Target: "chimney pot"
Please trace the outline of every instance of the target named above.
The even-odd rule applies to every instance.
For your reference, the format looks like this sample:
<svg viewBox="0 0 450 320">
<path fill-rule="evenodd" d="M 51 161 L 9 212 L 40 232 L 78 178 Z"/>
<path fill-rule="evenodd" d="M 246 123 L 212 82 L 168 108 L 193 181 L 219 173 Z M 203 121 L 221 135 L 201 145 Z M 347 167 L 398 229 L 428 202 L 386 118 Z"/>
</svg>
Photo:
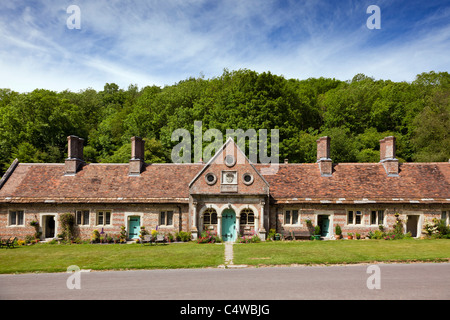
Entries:
<svg viewBox="0 0 450 320">
<path fill-rule="evenodd" d="M 68 157 L 65 161 L 65 175 L 75 175 L 80 168 L 85 163 L 83 157 L 84 139 L 78 137 L 73 135 L 68 136 Z"/>
<path fill-rule="evenodd" d="M 332 174 L 332 161 L 330 157 L 330 144 L 331 138 L 327 136 L 323 137 L 322 137 L 317 140 L 317 162 L 319 165 L 321 176 L 331 176 Z"/>
<path fill-rule="evenodd" d="M 142 138 L 133 136 L 131 139 L 132 150 L 131 151 L 131 158 L 129 164 L 129 175 L 134 176 L 139 176 L 141 173 L 144 165 L 145 159 L 144 160 L 145 148 L 145 142 Z"/>
<path fill-rule="evenodd" d="M 380 140 L 380 161 L 383 165 L 384 169 L 385 169 L 388 176 L 398 176 L 399 172 L 399 166 L 398 159 L 396 159 L 396 139 L 394 136 L 390 136 Z"/>
</svg>

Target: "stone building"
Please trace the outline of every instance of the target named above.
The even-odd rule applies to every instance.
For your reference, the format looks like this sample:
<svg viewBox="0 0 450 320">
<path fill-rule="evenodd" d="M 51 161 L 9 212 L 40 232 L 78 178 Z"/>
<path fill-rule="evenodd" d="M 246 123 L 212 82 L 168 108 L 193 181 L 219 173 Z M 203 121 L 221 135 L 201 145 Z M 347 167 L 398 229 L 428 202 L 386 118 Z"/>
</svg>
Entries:
<svg viewBox="0 0 450 320">
<path fill-rule="evenodd" d="M 393 228 L 396 212 L 404 222 L 404 230 L 419 238 L 425 222 L 434 218 L 445 219 L 449 224 L 450 206 L 450 163 L 399 163 L 395 156 L 395 137 L 388 137 L 380 141 L 380 163 L 333 163 L 330 153 L 330 139 L 324 136 L 317 141 L 317 162 L 308 164 L 264 164 L 252 163 L 230 138 L 208 163 L 176 164 L 148 164 L 144 158 L 144 141 L 136 136 L 132 138 L 132 154 L 128 164 L 85 163 L 83 159 L 83 139 L 71 135 L 68 139 L 68 158 L 60 164 L 13 163 L 0 181 L 0 237 L 15 236 L 22 238 L 35 233 L 34 227 L 30 226 L 30 221 L 38 221 L 42 232 L 41 239 L 55 238 L 61 231 L 59 215 L 69 212 L 75 216 L 75 232 L 82 239 L 89 239 L 95 229 L 112 236 L 120 234 L 121 226 L 125 226 L 129 239 L 138 238 L 141 225 L 149 230 L 158 228 L 159 232 L 175 234 L 180 231 L 190 231 L 194 240 L 204 229 L 216 232 L 226 241 L 234 241 L 239 235 L 257 234 L 264 240 L 271 228 L 282 234 L 289 231 L 309 231 L 311 226 L 320 225 L 323 238 L 334 239 L 335 226 L 339 224 L 344 233 L 359 233 L 363 235 L 378 229 L 380 224 L 387 228 Z"/>
</svg>

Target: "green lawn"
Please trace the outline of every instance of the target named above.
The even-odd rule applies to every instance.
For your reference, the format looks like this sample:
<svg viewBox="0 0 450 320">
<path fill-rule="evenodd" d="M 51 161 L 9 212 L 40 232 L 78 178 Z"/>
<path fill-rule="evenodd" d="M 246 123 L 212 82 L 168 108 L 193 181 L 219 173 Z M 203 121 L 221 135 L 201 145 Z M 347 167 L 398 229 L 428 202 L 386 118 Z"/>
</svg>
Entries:
<svg viewBox="0 0 450 320">
<path fill-rule="evenodd" d="M 160 245 L 122 244 L 94 245 L 90 244 L 68 245 L 59 245 L 41 244 L 30 246 L 22 246 L 11 249 L 0 249 L 0 273 L 56 272 L 65 272 L 69 266 L 76 265 L 82 269 L 103 270 L 148 269 L 181 268 L 196 268 L 216 266 L 224 262 L 224 245 L 201 245 L 194 243 L 174 243 L 176 244 Z"/>
<path fill-rule="evenodd" d="M 301 264 L 325 264 L 348 263 L 380 262 L 385 261 L 440 261 L 445 260 L 450 261 L 450 240 L 445 239 L 427 240 L 408 239 L 391 241 L 383 240 L 356 240 L 322 241 L 266 242 L 251 244 L 244 244 L 234 245 L 234 264 L 257 265 L 278 265 Z"/>
<path fill-rule="evenodd" d="M 139 244 L 119 245 L 120 244 L 98 245 L 85 244 L 75 245 L 59 245 L 41 244 L 0 250 L 0 273 L 61 272 L 65 272 L 69 266 L 76 265 L 82 269 L 103 270 L 191 268 L 216 267 L 224 263 L 224 245 L 210 244 L 199 244 L 192 242 L 163 245 L 143 246 Z M 304 241 L 287 241 L 265 242 L 250 244 L 234 244 L 234 264 L 255 265 L 326 264 L 353 263 L 367 263 L 389 261 L 450 261 L 450 240 L 445 239 L 427 240 L 408 239 L 391 241 L 381 240 Z"/>
</svg>

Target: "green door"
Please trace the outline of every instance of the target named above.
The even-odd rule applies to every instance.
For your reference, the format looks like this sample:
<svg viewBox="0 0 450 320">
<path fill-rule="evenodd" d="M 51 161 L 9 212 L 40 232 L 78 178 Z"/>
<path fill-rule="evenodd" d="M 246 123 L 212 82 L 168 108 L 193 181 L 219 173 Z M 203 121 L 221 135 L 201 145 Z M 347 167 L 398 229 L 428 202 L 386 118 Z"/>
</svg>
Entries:
<svg viewBox="0 0 450 320">
<path fill-rule="evenodd" d="M 140 230 L 140 217 L 130 217 L 129 222 L 129 237 L 130 239 L 134 239 L 139 238 Z"/>
<path fill-rule="evenodd" d="M 327 237 L 329 234 L 329 217 L 327 216 L 322 216 L 321 231 L 321 236 L 323 237 Z"/>
<path fill-rule="evenodd" d="M 222 240 L 225 241 L 229 241 L 234 242 L 236 239 L 236 215 L 234 211 L 230 209 L 226 209 L 222 214 Z"/>
</svg>

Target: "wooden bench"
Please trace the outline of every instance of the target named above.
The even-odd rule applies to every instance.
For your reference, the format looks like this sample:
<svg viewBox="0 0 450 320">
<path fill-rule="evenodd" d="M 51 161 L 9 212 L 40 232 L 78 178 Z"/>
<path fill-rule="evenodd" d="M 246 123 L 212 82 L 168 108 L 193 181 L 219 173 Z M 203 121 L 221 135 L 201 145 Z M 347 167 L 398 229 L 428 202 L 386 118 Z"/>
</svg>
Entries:
<svg viewBox="0 0 450 320">
<path fill-rule="evenodd" d="M 152 241 L 152 236 L 150 235 L 144 235 L 144 237 L 145 238 L 141 239 L 141 243 L 144 245 L 146 243 L 150 243 L 151 245 Z"/>
<path fill-rule="evenodd" d="M 157 234 L 155 241 L 154 239 L 155 243 L 161 243 L 166 244 L 166 240 L 164 235 L 162 234 Z"/>
<path fill-rule="evenodd" d="M 292 239 L 294 240 L 298 238 L 301 239 L 307 238 L 305 239 L 310 239 L 311 235 L 309 231 L 292 231 Z"/>
<path fill-rule="evenodd" d="M 11 237 L 5 240 L 2 239 L 0 243 L 0 247 L 6 247 L 7 249 L 10 248 L 14 248 L 15 242 L 17 239 L 17 237 Z"/>
<path fill-rule="evenodd" d="M 292 231 L 287 230 L 283 230 L 281 234 L 282 234 L 283 240 L 292 240 Z"/>
<path fill-rule="evenodd" d="M 288 230 L 284 230 L 282 233 L 283 239 L 286 240 L 307 239 L 310 239 L 311 235 L 309 231 Z"/>
</svg>

